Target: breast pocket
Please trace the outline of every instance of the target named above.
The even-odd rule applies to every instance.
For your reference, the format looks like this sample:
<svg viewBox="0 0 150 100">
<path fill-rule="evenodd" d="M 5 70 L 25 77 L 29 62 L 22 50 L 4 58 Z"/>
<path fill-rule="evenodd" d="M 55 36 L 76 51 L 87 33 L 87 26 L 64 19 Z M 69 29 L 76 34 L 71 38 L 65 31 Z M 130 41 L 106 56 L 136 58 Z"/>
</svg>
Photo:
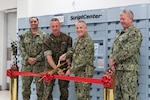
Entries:
<svg viewBox="0 0 150 100">
<path fill-rule="evenodd" d="M 43 41 L 42 40 L 38 40 L 34 46 L 36 47 L 34 47 L 37 51 L 37 53 L 40 53 L 42 51 Z"/>
<path fill-rule="evenodd" d="M 58 44 L 53 42 L 51 44 L 51 49 L 57 50 L 56 49 L 58 46 Z"/>
<path fill-rule="evenodd" d="M 31 43 L 31 39 L 27 38 L 25 38 L 23 44 L 24 42 L 24 44 L 26 51 L 29 51 Z"/>
<path fill-rule="evenodd" d="M 61 45 L 61 50 L 64 54 L 67 50 L 67 42 L 62 42 Z"/>
<path fill-rule="evenodd" d="M 37 45 L 41 48 L 43 44 L 43 42 L 44 41 L 40 40 L 38 42 L 37 40 Z"/>
<path fill-rule="evenodd" d="M 24 42 L 25 44 L 29 44 L 31 41 L 31 39 L 29 38 L 24 38 Z"/>
</svg>

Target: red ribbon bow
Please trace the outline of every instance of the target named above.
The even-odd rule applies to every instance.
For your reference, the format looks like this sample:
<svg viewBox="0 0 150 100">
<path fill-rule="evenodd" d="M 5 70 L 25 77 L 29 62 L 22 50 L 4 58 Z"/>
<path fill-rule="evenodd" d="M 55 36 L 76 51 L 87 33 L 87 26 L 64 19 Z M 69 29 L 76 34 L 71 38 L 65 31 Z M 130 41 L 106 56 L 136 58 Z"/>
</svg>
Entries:
<svg viewBox="0 0 150 100">
<path fill-rule="evenodd" d="M 54 78 L 54 76 L 48 72 L 45 74 L 44 73 L 43 80 L 46 82 L 51 82 Z"/>
<path fill-rule="evenodd" d="M 105 87 L 109 87 L 112 83 L 113 80 L 112 79 L 109 75 L 104 75 L 102 78 L 102 82 L 104 86 Z"/>
</svg>

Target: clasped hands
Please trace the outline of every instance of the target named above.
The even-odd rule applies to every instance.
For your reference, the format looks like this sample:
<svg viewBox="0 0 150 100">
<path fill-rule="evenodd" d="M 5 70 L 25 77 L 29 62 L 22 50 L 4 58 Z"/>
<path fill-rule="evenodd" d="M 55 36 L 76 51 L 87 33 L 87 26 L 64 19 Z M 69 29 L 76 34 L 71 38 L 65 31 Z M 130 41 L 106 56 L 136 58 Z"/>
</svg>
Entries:
<svg viewBox="0 0 150 100">
<path fill-rule="evenodd" d="M 33 65 L 37 62 L 36 58 L 29 57 L 28 59 L 28 63 L 31 65 Z"/>
<path fill-rule="evenodd" d="M 106 74 L 111 75 L 113 75 L 115 73 L 115 69 L 116 65 L 114 64 L 116 64 L 114 60 L 110 59 L 109 62 L 109 67 L 106 72 Z"/>
</svg>

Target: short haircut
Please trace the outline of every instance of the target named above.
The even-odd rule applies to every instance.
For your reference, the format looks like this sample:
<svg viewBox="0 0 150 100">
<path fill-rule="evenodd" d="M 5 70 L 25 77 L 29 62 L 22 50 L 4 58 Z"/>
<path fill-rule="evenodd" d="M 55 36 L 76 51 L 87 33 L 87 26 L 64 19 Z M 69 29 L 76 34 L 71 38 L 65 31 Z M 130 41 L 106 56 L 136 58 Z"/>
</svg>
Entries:
<svg viewBox="0 0 150 100">
<path fill-rule="evenodd" d="M 83 23 L 85 26 L 86 28 L 87 26 L 84 20 L 78 20 L 75 25 L 78 23 Z"/>
<path fill-rule="evenodd" d="M 51 21 L 58 21 L 59 23 L 59 19 L 57 18 L 52 18 Z"/>
<path fill-rule="evenodd" d="M 132 19 L 134 18 L 134 14 L 131 10 L 127 9 L 125 9 L 121 11 L 121 15 L 123 12 L 125 14 Z"/>
<path fill-rule="evenodd" d="M 33 18 L 37 19 L 38 22 L 40 20 L 36 17 L 31 17 L 30 16 L 29 21 Z"/>
</svg>

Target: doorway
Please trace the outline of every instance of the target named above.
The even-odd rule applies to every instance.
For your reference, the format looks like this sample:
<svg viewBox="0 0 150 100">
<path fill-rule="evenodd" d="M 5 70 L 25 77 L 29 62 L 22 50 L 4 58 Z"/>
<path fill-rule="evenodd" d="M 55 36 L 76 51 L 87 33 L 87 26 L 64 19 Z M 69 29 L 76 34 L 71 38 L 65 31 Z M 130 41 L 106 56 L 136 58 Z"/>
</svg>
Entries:
<svg viewBox="0 0 150 100">
<path fill-rule="evenodd" d="M 2 82 L 3 80 L 2 85 L 2 90 L 9 89 L 10 78 L 6 76 L 5 71 L 6 73 L 6 70 L 10 68 L 10 67 L 13 63 L 13 59 L 11 49 L 11 42 L 17 40 L 18 36 L 17 38 L 17 14 L 16 10 L 12 9 L 14 10 L 8 10 L 4 12 L 4 17 L 5 15 L 4 22 L 4 34 L 3 32 L 4 36 L 4 40 L 3 45 L 5 46 L 3 46 L 5 50 L 3 52 L 4 55 L 2 56 L 6 56 L 3 62 L 4 62 L 3 69 L 3 75 L 2 79 L 3 77 Z"/>
</svg>

